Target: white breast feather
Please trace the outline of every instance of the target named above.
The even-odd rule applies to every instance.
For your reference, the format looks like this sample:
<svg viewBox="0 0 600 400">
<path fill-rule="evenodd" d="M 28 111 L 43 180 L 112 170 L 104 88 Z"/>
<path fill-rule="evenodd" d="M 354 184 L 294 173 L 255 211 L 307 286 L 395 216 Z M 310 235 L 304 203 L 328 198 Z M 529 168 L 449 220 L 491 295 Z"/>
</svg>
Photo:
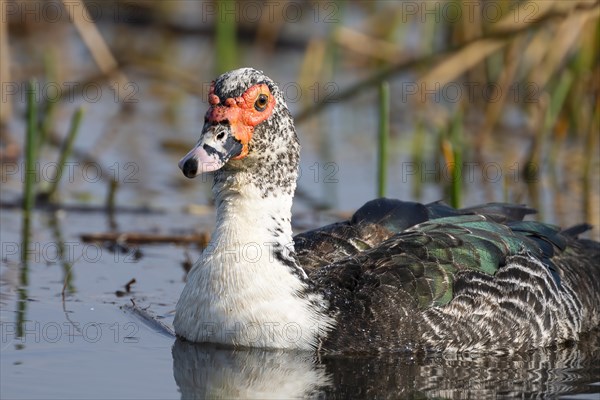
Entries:
<svg viewBox="0 0 600 400">
<path fill-rule="evenodd" d="M 271 218 L 290 218 L 291 196 L 261 198 L 258 194 L 248 193 L 252 186 L 245 189 L 244 202 L 223 204 L 227 209 L 217 222 L 217 230 L 198 262 L 188 275 L 186 285 L 179 300 L 174 325 L 178 334 L 196 342 L 212 342 L 255 347 L 313 349 L 319 346 L 319 338 L 324 337 L 335 321 L 322 313 L 314 304 L 321 304 L 324 309 L 323 300 L 299 296 L 305 285 L 286 265 L 282 265 L 273 255 L 272 250 L 277 244 L 289 246 L 292 242 L 291 229 L 275 236 L 271 233 L 276 226 L 289 227 L 289 223 L 279 225 Z"/>
</svg>

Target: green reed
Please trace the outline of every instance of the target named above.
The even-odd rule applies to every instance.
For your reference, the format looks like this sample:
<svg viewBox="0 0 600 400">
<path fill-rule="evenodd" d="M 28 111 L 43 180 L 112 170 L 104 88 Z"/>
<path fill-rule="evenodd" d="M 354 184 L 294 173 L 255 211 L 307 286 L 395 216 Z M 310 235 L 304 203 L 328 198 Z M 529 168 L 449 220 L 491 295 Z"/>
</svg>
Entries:
<svg viewBox="0 0 600 400">
<path fill-rule="evenodd" d="M 56 176 L 54 178 L 48 191 L 43 195 L 47 199 L 52 199 L 55 195 L 59 185 L 67 160 L 72 152 L 73 145 L 78 133 L 84 113 L 84 109 L 80 106 L 72 116 L 68 133 L 62 144 L 60 152 Z"/>
<path fill-rule="evenodd" d="M 415 124 L 415 131 L 412 144 L 411 153 L 411 160 L 418 170 L 424 165 L 424 160 L 423 155 L 425 152 L 425 145 L 427 132 L 425 128 L 425 124 L 422 117 L 419 116 Z M 413 180 L 412 194 L 415 199 L 421 199 L 423 194 L 423 179 L 419 177 Z"/>
<path fill-rule="evenodd" d="M 30 230 L 31 215 L 35 202 L 35 192 L 36 170 L 35 165 L 37 158 L 37 123 L 36 82 L 32 80 L 28 82 L 27 91 L 26 118 L 25 162 L 25 174 L 23 184 L 22 211 L 23 213 L 22 238 L 22 258 L 23 263 L 27 261 Z"/>
<path fill-rule="evenodd" d="M 388 81 L 380 82 L 378 93 L 379 93 L 379 115 L 378 138 L 378 159 L 377 180 L 378 184 L 377 189 L 377 193 L 379 197 L 385 196 L 387 183 L 388 166 L 390 119 L 390 89 Z"/>
<path fill-rule="evenodd" d="M 463 111 L 459 108 L 455 113 L 450 127 L 449 140 L 451 146 L 453 162 L 451 166 L 451 179 L 449 187 L 450 195 L 450 203 L 453 207 L 457 208 L 461 207 L 462 197 L 462 188 L 463 146 Z"/>
<path fill-rule="evenodd" d="M 216 75 L 219 75 L 229 70 L 236 68 L 237 64 L 237 56 L 236 27 L 235 16 L 229 15 L 230 13 L 218 12 L 215 21 L 216 61 Z M 221 0 L 216 3 L 218 9 L 233 10 L 236 6 L 235 1 L 231 0 Z"/>
</svg>

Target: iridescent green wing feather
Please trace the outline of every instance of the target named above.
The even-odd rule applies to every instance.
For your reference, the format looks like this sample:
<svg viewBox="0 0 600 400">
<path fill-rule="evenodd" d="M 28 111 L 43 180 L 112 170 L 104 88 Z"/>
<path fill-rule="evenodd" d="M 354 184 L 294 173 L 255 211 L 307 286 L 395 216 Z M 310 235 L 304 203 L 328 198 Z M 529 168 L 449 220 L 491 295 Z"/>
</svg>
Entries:
<svg viewBox="0 0 600 400">
<path fill-rule="evenodd" d="M 318 273 L 317 277 L 339 273 L 338 282 L 344 275 L 344 269 L 351 265 L 354 273 L 346 278 L 354 280 L 352 284 L 343 283 L 344 287 L 351 287 L 356 291 L 365 290 L 365 285 L 394 287 L 414 300 L 417 308 L 422 309 L 433 306 L 446 304 L 453 298 L 453 287 L 456 275 L 461 272 L 472 271 L 493 275 L 505 264 L 507 257 L 526 252 L 545 262 L 551 270 L 553 265 L 550 259 L 554 253 L 554 248 L 544 248 L 540 243 L 561 243 L 560 234 L 555 227 L 535 222 L 520 225 L 514 230 L 507 225 L 495 222 L 482 215 L 459 215 L 450 217 L 438 218 L 422 223 L 391 237 L 375 248 L 362 252 L 333 264 Z"/>
<path fill-rule="evenodd" d="M 393 235 L 401 232 L 413 226 L 427 221 L 456 216 L 463 218 L 468 215 L 481 214 L 486 215 L 488 219 L 498 222 L 519 221 L 526 215 L 535 211 L 522 205 L 494 203 L 463 209 L 455 209 L 440 202 L 431 203 L 426 205 L 412 202 L 405 202 L 393 199 L 380 198 L 368 202 L 355 213 L 351 219 L 299 234 L 294 239 L 297 256 L 300 264 L 309 275 L 318 268 L 378 246 Z"/>
</svg>

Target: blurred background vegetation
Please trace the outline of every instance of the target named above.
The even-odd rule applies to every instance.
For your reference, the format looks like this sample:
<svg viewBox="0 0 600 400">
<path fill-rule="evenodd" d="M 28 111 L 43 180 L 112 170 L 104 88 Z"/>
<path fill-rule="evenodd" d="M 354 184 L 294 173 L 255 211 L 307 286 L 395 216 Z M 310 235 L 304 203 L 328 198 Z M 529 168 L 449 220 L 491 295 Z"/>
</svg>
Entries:
<svg viewBox="0 0 600 400">
<path fill-rule="evenodd" d="M 2 165 L 2 201 L 5 208 L 24 199 L 23 169 L 34 168 L 37 179 L 25 189 L 36 192 L 38 206 L 140 207 L 210 212 L 210 180 L 187 182 L 175 167 L 178 159 L 190 148 L 200 131 L 210 81 L 223 71 L 243 66 L 259 68 L 280 83 L 296 121 L 303 150 L 296 209 L 314 223 L 314 211 L 326 209 L 350 211 L 377 195 L 420 201 L 443 200 L 458 207 L 489 201 L 524 202 L 540 210 L 539 218 L 563 225 L 587 221 L 600 227 L 600 111 L 599 2 L 571 0 L 517 1 L 272 1 L 268 2 L 218 1 L 2 1 L 0 72 L 2 83 L 0 154 Z M 26 116 L 33 120 L 34 145 L 26 146 Z M 38 114 L 26 113 L 28 87 Z M 55 173 L 72 165 L 74 174 Z M 22 163 L 26 158 L 37 160 L 38 166 Z"/>
</svg>

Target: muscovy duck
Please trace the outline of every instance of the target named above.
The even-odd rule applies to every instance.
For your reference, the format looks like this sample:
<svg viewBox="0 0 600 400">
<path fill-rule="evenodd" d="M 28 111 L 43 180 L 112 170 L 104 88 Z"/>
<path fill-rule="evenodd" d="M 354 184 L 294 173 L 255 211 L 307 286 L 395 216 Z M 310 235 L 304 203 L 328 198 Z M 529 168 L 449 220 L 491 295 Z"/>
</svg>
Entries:
<svg viewBox="0 0 600 400">
<path fill-rule="evenodd" d="M 398 351 L 511 352 L 578 340 L 583 332 L 597 330 L 600 322 L 600 243 L 577 238 L 585 226 L 564 230 L 545 224 L 522 219 L 533 210 L 523 206 L 497 203 L 457 210 L 441 203 L 423 204 L 386 199 L 372 200 L 357 211 L 351 219 L 292 237 L 291 209 L 296 183 L 300 150 L 293 121 L 278 85 L 258 70 L 243 68 L 222 74 L 211 86 L 203 129 L 196 145 L 178 164 L 187 178 L 214 171 L 214 192 L 217 210 L 216 228 L 209 244 L 191 271 L 176 307 L 174 326 L 177 336 L 193 342 L 210 342 L 238 346 L 311 350 L 336 353 Z"/>
</svg>

